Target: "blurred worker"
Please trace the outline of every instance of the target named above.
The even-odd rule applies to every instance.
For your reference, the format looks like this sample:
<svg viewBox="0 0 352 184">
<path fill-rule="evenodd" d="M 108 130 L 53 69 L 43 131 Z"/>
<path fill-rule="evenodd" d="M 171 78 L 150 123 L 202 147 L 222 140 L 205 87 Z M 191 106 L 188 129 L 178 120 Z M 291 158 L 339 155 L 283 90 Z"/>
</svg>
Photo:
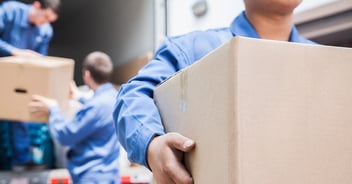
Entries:
<svg viewBox="0 0 352 184">
<path fill-rule="evenodd" d="M 113 67 L 110 57 L 104 53 L 100 52 L 91 52 L 85 59 L 83 63 L 83 79 L 85 84 L 94 91 L 93 97 L 89 99 L 79 99 L 83 106 L 78 111 L 72 119 L 65 119 L 58 106 L 56 100 L 34 95 L 30 107 L 30 113 L 39 113 L 49 114 L 49 128 L 52 135 L 61 144 L 70 147 L 67 154 L 68 168 L 74 183 L 81 183 L 85 184 L 94 183 L 107 183 L 111 184 L 120 183 L 119 179 L 119 165 L 118 161 L 119 153 L 119 143 L 116 134 L 112 117 L 112 113 L 114 108 L 114 101 L 110 100 L 116 97 L 117 92 L 113 85 L 109 82 Z M 80 96 L 75 85 L 71 85 L 71 90 L 74 98 L 79 98 Z"/>
<path fill-rule="evenodd" d="M 48 54 L 48 45 L 53 35 L 53 30 L 50 24 L 51 23 L 57 20 L 60 4 L 60 0 L 37 0 L 30 4 L 26 4 L 16 1 L 5 1 L 0 4 L 0 57 L 9 56 L 13 56 L 36 57 Z M 28 132 L 28 125 L 20 122 L 11 122 L 10 125 L 12 132 L 13 160 L 13 166 L 31 165 L 32 164 L 29 146 L 30 142 Z"/>
<path fill-rule="evenodd" d="M 50 23 L 56 21 L 58 17 L 58 12 L 60 4 L 60 0 L 38 0 L 30 4 L 26 4 L 15 1 L 9 1 L 3 2 L 0 6 L 0 56 L 33 56 L 48 55 L 48 45 L 53 35 L 53 29 Z"/>
<path fill-rule="evenodd" d="M 178 71 L 192 64 L 225 42 L 235 36 L 240 36 L 294 42 L 308 43 L 312 44 L 314 43 L 301 37 L 293 24 L 293 11 L 301 2 L 301 0 L 244 0 L 245 6 L 245 10 L 233 20 L 230 27 L 194 32 L 181 36 L 166 38 L 159 49 L 156 52 L 154 59 L 139 71 L 138 75 L 133 78 L 127 83 L 121 86 L 114 113 L 114 117 L 119 139 L 121 143 L 126 150 L 131 161 L 138 163 L 150 168 L 153 173 L 155 179 L 158 184 L 168 184 L 175 183 L 180 184 L 187 183 L 193 183 L 193 179 L 185 168 L 183 162 L 184 153 L 193 149 L 195 145 L 194 141 L 177 133 L 165 133 L 158 110 L 153 100 L 153 90 L 160 83 Z"/>
</svg>

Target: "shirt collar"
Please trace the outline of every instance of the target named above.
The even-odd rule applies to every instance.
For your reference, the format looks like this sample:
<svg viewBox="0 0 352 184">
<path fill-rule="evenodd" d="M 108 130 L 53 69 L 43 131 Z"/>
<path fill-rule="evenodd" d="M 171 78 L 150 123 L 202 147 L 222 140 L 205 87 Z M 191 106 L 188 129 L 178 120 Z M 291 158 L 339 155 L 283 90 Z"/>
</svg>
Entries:
<svg viewBox="0 0 352 184">
<path fill-rule="evenodd" d="M 245 11 L 243 11 L 239 16 L 235 18 L 235 20 L 231 23 L 230 27 L 231 33 L 232 31 L 233 36 L 241 36 L 255 38 L 260 38 L 260 37 L 252 25 L 247 18 L 245 14 Z M 295 26 L 293 26 L 291 31 L 290 40 L 288 41 L 293 42 L 299 42 L 300 40 L 300 36 Z"/>
<path fill-rule="evenodd" d="M 300 38 L 301 38 L 299 33 L 296 27 L 294 25 L 291 31 L 290 40 L 288 41 L 293 42 L 301 42 Z"/>
<path fill-rule="evenodd" d="M 234 37 L 235 36 L 239 36 L 255 38 L 260 38 L 260 37 L 251 24 L 248 20 L 245 14 L 245 12 L 244 10 L 241 14 L 234 19 L 230 26 L 230 29 Z"/>
</svg>

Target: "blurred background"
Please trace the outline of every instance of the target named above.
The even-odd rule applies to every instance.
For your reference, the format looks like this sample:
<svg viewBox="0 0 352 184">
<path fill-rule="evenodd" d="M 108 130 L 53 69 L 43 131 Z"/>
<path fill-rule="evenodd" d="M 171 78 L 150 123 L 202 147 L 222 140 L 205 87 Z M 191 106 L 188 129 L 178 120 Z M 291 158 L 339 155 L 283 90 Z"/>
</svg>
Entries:
<svg viewBox="0 0 352 184">
<path fill-rule="evenodd" d="M 244 7 L 243 1 L 239 0 L 101 0 L 97 1 L 83 0 L 62 0 L 62 7 L 59 20 L 54 23 L 54 28 L 55 32 L 54 37 L 50 45 L 49 54 L 55 56 L 69 57 L 75 59 L 76 63 L 76 70 L 80 70 L 80 63 L 87 52 L 95 50 L 101 50 L 106 52 L 112 57 L 116 68 L 132 61 L 144 54 L 155 50 L 165 36 L 173 36 L 183 34 L 195 30 L 202 30 L 217 27 L 228 26 L 234 17 L 242 11 Z M 322 44 L 352 47 L 352 0 L 323 0 L 317 1 L 303 0 L 302 4 L 296 9 L 296 22 L 299 30 L 303 36 Z M 82 83 L 81 72 L 76 71 L 75 80 L 80 84 Z M 27 3 L 32 1 L 26 0 Z"/>
</svg>

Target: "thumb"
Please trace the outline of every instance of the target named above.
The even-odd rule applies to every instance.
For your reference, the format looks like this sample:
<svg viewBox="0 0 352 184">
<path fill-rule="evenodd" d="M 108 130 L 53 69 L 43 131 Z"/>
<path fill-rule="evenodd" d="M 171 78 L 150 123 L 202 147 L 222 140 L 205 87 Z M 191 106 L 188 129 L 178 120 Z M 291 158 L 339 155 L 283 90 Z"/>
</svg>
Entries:
<svg viewBox="0 0 352 184">
<path fill-rule="evenodd" d="M 36 94 L 32 95 L 32 101 L 43 101 L 45 98 L 39 95 L 34 95 Z"/>
<path fill-rule="evenodd" d="M 56 100 L 44 97 L 45 96 L 36 95 L 32 95 L 32 101 L 36 102 L 40 102 L 46 105 L 46 106 L 50 108 L 50 107 L 57 106 L 58 104 L 58 102 Z"/>
<path fill-rule="evenodd" d="M 183 151 L 184 152 L 188 152 L 194 148 L 195 146 L 195 141 L 182 135 L 178 133 L 168 133 L 169 135 L 168 144 L 172 144 L 169 146 L 172 146 L 179 150 Z"/>
</svg>

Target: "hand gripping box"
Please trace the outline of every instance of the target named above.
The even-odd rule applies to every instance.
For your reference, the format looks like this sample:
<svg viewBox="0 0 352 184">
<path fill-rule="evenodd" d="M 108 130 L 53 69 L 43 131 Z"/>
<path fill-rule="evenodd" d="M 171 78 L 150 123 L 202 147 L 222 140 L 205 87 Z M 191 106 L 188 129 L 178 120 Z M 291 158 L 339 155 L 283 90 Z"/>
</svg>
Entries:
<svg viewBox="0 0 352 184">
<path fill-rule="evenodd" d="M 6 57 L 0 58 L 0 119 L 27 122 L 29 121 L 34 122 L 48 122 L 48 117 L 43 115 L 39 116 L 34 114 L 29 113 L 28 105 L 31 100 L 32 95 L 36 94 L 51 98 L 57 99 L 62 110 L 64 110 L 68 107 L 69 83 L 73 80 L 74 62 L 72 59 L 53 57 L 27 58 L 10 56 L 12 57 Z"/>
<path fill-rule="evenodd" d="M 352 178 L 352 49 L 314 45 L 310 45 L 236 37 L 204 57 L 199 61 L 187 68 L 179 72 L 156 88 L 154 92 L 154 97 L 167 132 L 178 132 L 195 140 L 196 146 L 194 150 L 186 155 L 186 163 L 193 177 L 196 184 L 299 184 L 330 184 L 334 183 L 343 184 L 351 184 Z"/>
</svg>

